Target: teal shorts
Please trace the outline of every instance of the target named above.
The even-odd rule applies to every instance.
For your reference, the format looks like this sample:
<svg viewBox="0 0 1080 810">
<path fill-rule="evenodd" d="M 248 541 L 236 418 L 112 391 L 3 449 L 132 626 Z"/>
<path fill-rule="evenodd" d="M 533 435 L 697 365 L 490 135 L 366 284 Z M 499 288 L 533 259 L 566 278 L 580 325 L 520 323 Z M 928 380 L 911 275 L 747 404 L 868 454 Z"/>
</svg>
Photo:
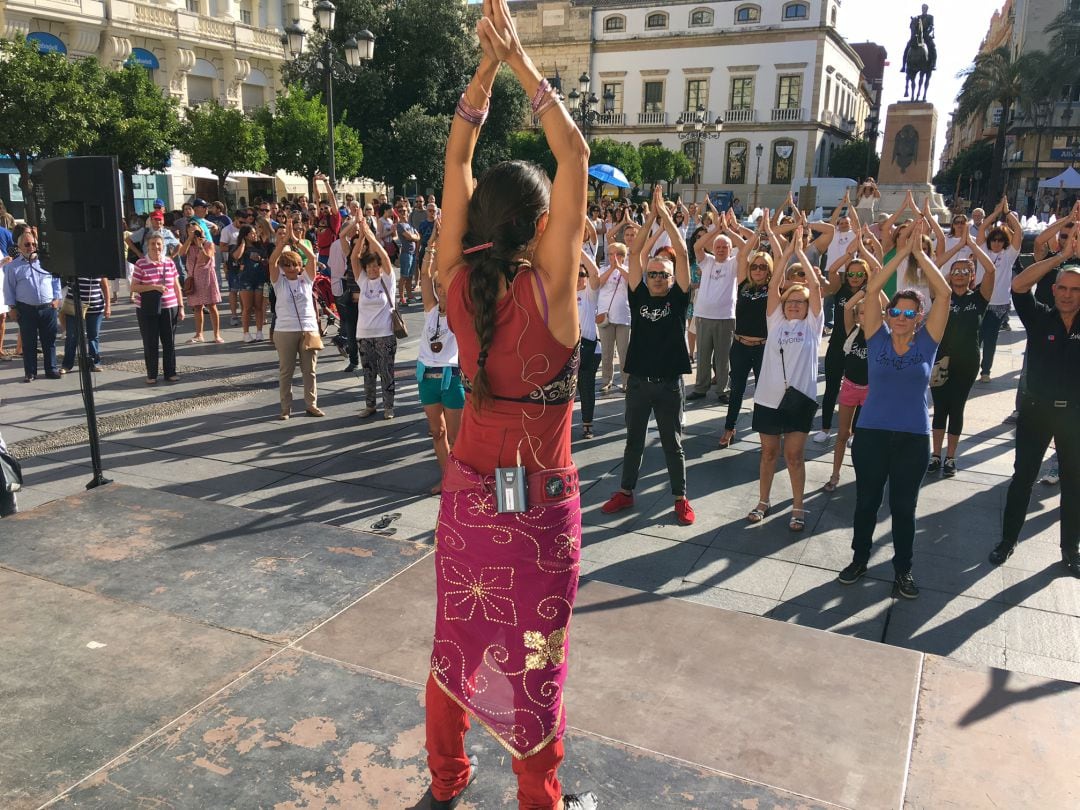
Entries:
<svg viewBox="0 0 1080 810">
<path fill-rule="evenodd" d="M 444 389 L 442 376 L 434 377 L 424 376 L 418 383 L 420 401 L 423 406 L 438 405 L 451 409 L 463 409 L 465 404 L 465 392 L 461 375 L 451 376 L 449 386 Z"/>
</svg>

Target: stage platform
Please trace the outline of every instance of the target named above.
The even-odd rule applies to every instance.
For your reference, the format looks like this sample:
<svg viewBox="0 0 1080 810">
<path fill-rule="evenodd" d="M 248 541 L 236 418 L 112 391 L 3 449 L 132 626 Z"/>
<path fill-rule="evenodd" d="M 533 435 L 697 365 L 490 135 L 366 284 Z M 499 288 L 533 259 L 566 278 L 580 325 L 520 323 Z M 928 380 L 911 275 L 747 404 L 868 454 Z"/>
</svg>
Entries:
<svg viewBox="0 0 1080 810">
<path fill-rule="evenodd" d="M 48 805 L 87 808 L 421 808 L 426 785 L 423 697 L 434 610 L 433 550 L 427 542 L 406 541 L 150 490 L 111 484 L 5 520 L 0 548 L 0 580 L 4 617 L 0 637 L 7 664 L 0 669 L 0 806 L 14 810 Z M 571 636 L 567 753 L 562 775 L 568 790 L 595 789 L 607 808 L 807 808 L 1076 807 L 1080 802 L 1074 753 L 1080 749 L 1080 685 L 977 667 L 926 654 L 583 578 Z M 507 753 L 480 729 L 467 740 L 481 761 L 481 775 L 461 809 L 513 807 L 515 788 Z"/>
</svg>

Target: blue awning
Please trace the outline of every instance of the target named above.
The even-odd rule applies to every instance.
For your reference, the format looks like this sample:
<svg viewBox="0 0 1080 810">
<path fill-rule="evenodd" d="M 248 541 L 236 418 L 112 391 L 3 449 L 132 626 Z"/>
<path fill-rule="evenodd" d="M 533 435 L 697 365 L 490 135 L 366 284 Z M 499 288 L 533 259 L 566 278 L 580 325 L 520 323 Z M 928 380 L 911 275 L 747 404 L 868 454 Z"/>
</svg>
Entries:
<svg viewBox="0 0 1080 810">
<path fill-rule="evenodd" d="M 61 39 L 50 33 L 44 32 L 33 32 L 26 35 L 27 40 L 36 42 L 40 53 L 57 53 L 66 54 L 67 50 L 66 46 Z"/>
<path fill-rule="evenodd" d="M 145 49 L 139 48 L 133 48 L 128 62 L 135 64 L 150 70 L 158 70 L 160 66 L 158 58 L 151 52 Z"/>
</svg>

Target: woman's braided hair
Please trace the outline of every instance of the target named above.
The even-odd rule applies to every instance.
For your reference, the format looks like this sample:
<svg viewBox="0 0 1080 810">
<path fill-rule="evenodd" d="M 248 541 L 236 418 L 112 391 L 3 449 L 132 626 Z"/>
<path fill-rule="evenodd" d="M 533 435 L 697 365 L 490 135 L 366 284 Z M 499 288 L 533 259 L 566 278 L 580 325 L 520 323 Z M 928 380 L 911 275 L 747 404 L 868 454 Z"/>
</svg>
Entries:
<svg viewBox="0 0 1080 810">
<path fill-rule="evenodd" d="M 509 287 L 512 283 L 521 256 L 534 237 L 539 219 L 550 207 L 550 181 L 540 166 L 517 160 L 503 162 L 489 168 L 480 178 L 468 206 L 467 225 L 462 244 L 464 250 L 491 243 L 489 247 L 464 255 L 464 260 L 469 267 L 468 290 L 474 326 L 479 342 L 478 369 L 472 381 L 472 402 L 478 409 L 493 398 L 485 364 L 494 338 L 497 302 L 502 280 Z"/>
</svg>

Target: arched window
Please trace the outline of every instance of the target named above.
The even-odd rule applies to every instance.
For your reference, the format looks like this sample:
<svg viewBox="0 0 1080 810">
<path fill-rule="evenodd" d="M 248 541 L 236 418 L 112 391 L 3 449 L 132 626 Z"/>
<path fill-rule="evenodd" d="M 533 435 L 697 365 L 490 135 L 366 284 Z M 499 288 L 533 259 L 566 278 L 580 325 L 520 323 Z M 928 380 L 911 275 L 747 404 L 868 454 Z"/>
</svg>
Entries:
<svg viewBox="0 0 1080 810">
<path fill-rule="evenodd" d="M 712 26 L 714 23 L 714 14 L 712 9 L 696 9 L 691 11 L 689 21 L 690 27 L 695 27 Z"/>
<path fill-rule="evenodd" d="M 655 12 L 649 14 L 646 19 L 646 29 L 649 30 L 666 29 L 668 26 L 668 17 L 667 13 L 661 12 Z"/>
<path fill-rule="evenodd" d="M 682 146 L 682 151 L 690 162 L 693 168 L 690 176 L 681 178 L 681 182 L 686 183 L 700 183 L 701 179 L 698 175 L 698 171 L 700 167 L 699 156 L 699 151 L 702 147 L 701 142 L 692 141 L 688 141 Z"/>
<path fill-rule="evenodd" d="M 744 184 L 746 180 L 746 170 L 749 147 L 748 140 L 732 140 L 727 143 L 725 155 L 725 183 L 729 185 Z"/>
<path fill-rule="evenodd" d="M 807 4 L 802 2 L 795 2 L 787 4 L 783 7 L 782 18 L 785 21 L 806 20 L 809 16 L 809 8 Z"/>
<path fill-rule="evenodd" d="M 781 139 L 773 142 L 770 161 L 770 183 L 780 185 L 790 185 L 794 176 L 795 142 L 789 139 Z"/>
<path fill-rule="evenodd" d="M 219 88 L 218 82 L 220 78 L 217 68 L 207 60 L 199 58 L 187 77 L 187 102 L 190 107 L 200 103 L 212 99 L 218 98 Z"/>
<path fill-rule="evenodd" d="M 735 24 L 756 23 L 760 21 L 761 13 L 760 7 L 755 5 L 746 5 L 738 7 L 735 11 Z"/>
<path fill-rule="evenodd" d="M 604 32 L 620 32 L 625 30 L 625 17 L 621 15 L 610 15 L 604 19 Z"/>
</svg>

